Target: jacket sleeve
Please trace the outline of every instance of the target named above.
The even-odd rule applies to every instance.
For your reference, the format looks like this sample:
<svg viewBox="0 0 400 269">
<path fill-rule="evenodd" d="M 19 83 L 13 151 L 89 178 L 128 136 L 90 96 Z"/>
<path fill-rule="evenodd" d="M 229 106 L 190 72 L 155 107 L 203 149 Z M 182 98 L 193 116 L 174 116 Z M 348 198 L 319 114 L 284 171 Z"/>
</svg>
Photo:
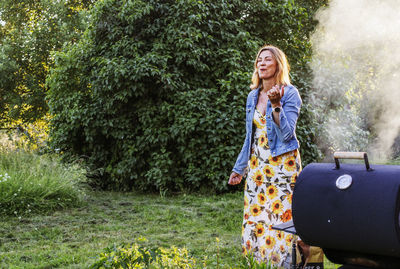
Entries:
<svg viewBox="0 0 400 269">
<path fill-rule="evenodd" d="M 294 87 L 290 85 L 290 88 L 284 93 L 288 95 L 286 97 L 282 103 L 282 109 L 279 116 L 280 122 L 279 126 L 272 120 L 272 125 L 278 137 L 282 142 L 286 142 L 290 141 L 295 134 L 296 125 L 302 103 L 298 90 Z M 271 112 L 271 118 L 273 113 Z"/>
<path fill-rule="evenodd" d="M 245 155 L 247 150 L 246 149 L 246 143 L 247 137 L 246 137 L 242 147 L 242 149 L 240 153 L 232 170 L 232 171 L 237 173 L 243 176 L 245 173 L 246 167 L 247 169 L 248 159 Z"/>
<path fill-rule="evenodd" d="M 248 130 L 247 114 L 248 112 L 247 113 L 248 106 L 249 108 L 251 104 L 251 100 L 255 91 L 253 89 L 248 95 L 246 105 L 246 123 L 245 121 L 246 127 L 246 135 L 241 151 L 238 156 L 234 166 L 232 170 L 233 171 L 243 176 L 245 174 L 248 163 L 249 158 L 248 153 L 249 153 L 250 141 L 251 139 L 249 134 L 250 130 Z"/>
</svg>

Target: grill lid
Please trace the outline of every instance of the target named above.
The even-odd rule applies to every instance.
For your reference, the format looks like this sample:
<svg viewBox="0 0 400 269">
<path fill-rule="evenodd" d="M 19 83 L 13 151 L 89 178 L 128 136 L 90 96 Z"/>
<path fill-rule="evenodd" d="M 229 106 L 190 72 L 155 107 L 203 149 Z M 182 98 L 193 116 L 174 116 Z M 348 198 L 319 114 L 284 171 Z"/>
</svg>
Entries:
<svg viewBox="0 0 400 269">
<path fill-rule="evenodd" d="M 400 257 L 399 201 L 400 179 L 400 166 L 380 165 L 374 165 L 374 169 L 367 170 L 365 165 L 357 164 L 342 164 L 338 170 L 332 163 L 314 163 L 305 167 L 299 176 L 293 192 L 293 219 L 297 233 L 307 244 L 319 246 L 323 248 L 350 251 L 396 257 Z"/>
</svg>

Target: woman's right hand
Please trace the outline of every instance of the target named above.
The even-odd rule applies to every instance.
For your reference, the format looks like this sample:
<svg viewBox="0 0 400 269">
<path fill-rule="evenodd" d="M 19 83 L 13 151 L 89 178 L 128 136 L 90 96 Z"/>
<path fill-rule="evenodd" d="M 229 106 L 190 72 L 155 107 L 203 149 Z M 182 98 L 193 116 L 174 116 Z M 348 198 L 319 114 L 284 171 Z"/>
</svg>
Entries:
<svg viewBox="0 0 400 269">
<path fill-rule="evenodd" d="M 278 85 L 274 85 L 267 93 L 267 95 L 270 101 L 272 106 L 274 107 L 279 106 L 281 105 L 280 101 L 284 94 L 284 86 L 279 87 Z"/>
<path fill-rule="evenodd" d="M 240 183 L 242 179 L 242 175 L 239 174 L 235 172 L 232 172 L 229 179 L 228 184 L 233 185 L 235 185 Z"/>
</svg>

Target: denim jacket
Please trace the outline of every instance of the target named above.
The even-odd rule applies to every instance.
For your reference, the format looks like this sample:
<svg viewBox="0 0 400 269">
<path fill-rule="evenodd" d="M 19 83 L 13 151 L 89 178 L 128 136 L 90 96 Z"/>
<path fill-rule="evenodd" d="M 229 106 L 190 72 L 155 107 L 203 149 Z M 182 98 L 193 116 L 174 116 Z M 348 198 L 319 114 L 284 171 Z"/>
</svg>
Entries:
<svg viewBox="0 0 400 269">
<path fill-rule="evenodd" d="M 284 89 L 284 95 L 281 100 L 282 109 L 279 116 L 280 120 L 280 127 L 272 120 L 272 109 L 270 101 L 267 101 L 266 114 L 266 129 L 268 140 L 268 144 L 270 148 L 272 157 L 274 157 L 299 148 L 299 143 L 296 137 L 295 131 L 302 101 L 297 89 L 292 85 L 287 85 Z M 248 95 L 246 105 L 246 137 L 241 151 L 234 166 L 233 171 L 242 175 L 243 175 L 247 167 L 250 156 L 253 137 L 253 118 L 258 98 L 260 87 L 251 91 Z"/>
</svg>

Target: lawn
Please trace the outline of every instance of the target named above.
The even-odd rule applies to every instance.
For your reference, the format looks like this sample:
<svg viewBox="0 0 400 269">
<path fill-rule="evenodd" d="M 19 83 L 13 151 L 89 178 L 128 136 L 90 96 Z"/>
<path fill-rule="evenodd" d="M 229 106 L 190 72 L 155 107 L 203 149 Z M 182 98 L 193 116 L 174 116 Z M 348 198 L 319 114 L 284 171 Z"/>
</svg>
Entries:
<svg viewBox="0 0 400 269">
<path fill-rule="evenodd" d="M 172 245 L 187 248 L 192 255 L 199 259 L 208 256 L 208 268 L 216 268 L 218 254 L 220 268 L 235 268 L 241 261 L 240 246 L 240 237 L 242 214 L 242 193 L 226 194 L 217 196 L 189 195 L 181 195 L 170 197 L 129 193 L 101 192 L 91 192 L 87 194 L 86 203 L 83 207 L 59 211 L 46 215 L 34 215 L 20 218 L 10 217 L 2 220 L 0 224 L 0 268 L 86 268 L 94 262 L 97 255 L 105 248 L 114 244 L 131 243 L 143 236 L 147 239 L 142 245 L 152 247 L 168 247 Z M 332 264 L 326 262 L 325 268 L 335 268 Z M 217 237 L 221 240 L 218 244 Z"/>
<path fill-rule="evenodd" d="M 186 247 L 192 255 L 199 257 L 208 256 L 211 263 L 216 262 L 217 245 L 216 236 L 220 239 L 219 243 L 221 262 L 225 267 L 234 266 L 240 260 L 240 235 L 242 211 L 241 193 L 216 196 L 182 195 L 165 198 L 155 195 L 146 195 L 130 193 L 92 192 L 88 195 L 86 206 L 60 211 L 47 215 L 40 215 L 18 218 L 14 217 L 5 219 L 0 223 L 0 268 L 84 268 L 95 262 L 93 258 L 105 248 L 114 244 L 131 243 L 136 239 L 143 237 L 148 238 L 147 245 L 168 247 L 172 245 L 180 247 Z"/>
</svg>

